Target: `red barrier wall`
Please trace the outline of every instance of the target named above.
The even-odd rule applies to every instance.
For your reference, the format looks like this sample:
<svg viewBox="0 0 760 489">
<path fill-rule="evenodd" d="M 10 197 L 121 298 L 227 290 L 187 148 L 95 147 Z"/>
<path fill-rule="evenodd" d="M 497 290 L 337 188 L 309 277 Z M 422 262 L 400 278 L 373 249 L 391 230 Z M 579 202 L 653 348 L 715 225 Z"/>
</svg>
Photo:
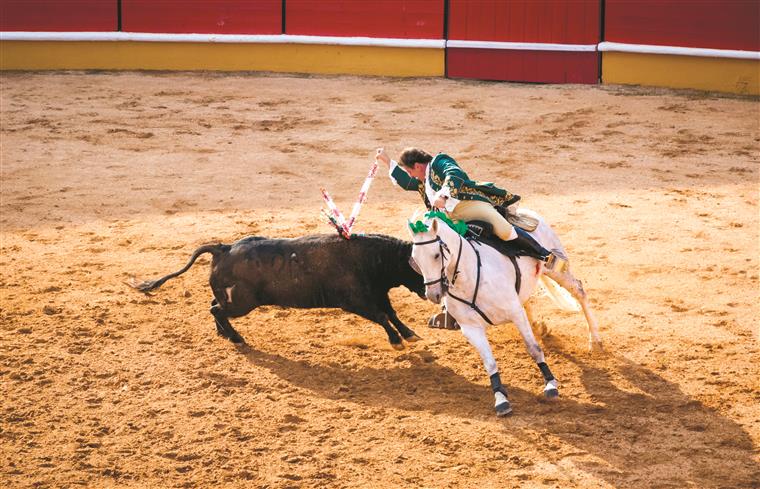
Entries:
<svg viewBox="0 0 760 489">
<path fill-rule="evenodd" d="M 345 36 L 417 39 L 443 39 L 444 0 L 376 0 L 368 1 L 346 0 L 286 0 L 286 34 L 298 35 Z"/>
<path fill-rule="evenodd" d="M 594 52 L 570 52 L 458 48 L 448 48 L 447 53 L 447 75 L 452 78 L 465 78 L 487 80 L 503 80 L 521 82 L 596 84 L 598 80 L 598 54 Z"/>
<path fill-rule="evenodd" d="M 600 0 L 519 0 L 505 1 L 483 0 L 450 0 L 448 38 L 454 40 L 472 40 L 577 44 L 594 44 L 600 41 Z"/>
<path fill-rule="evenodd" d="M 117 27 L 117 0 L 0 0 L 0 31 L 48 31 L 53 32 L 76 31 L 115 31 Z"/>
<path fill-rule="evenodd" d="M 613 42 L 725 49 L 760 51 L 760 2 L 754 0 L 606 0 L 605 9 L 605 40 Z"/>
<path fill-rule="evenodd" d="M 248 34 L 280 34 L 282 30 L 282 4 L 280 0 L 122 0 L 122 30 L 129 32 Z"/>
<path fill-rule="evenodd" d="M 600 0 L 519 0 L 505 1 L 483 0 L 450 0 L 448 37 L 452 40 L 468 40 L 510 42 L 594 45 L 600 41 Z M 549 51 L 498 49 L 447 48 L 447 75 L 454 78 L 467 78 L 529 82 L 554 83 L 582 83 L 593 84 L 598 82 L 598 52 Z"/>
</svg>

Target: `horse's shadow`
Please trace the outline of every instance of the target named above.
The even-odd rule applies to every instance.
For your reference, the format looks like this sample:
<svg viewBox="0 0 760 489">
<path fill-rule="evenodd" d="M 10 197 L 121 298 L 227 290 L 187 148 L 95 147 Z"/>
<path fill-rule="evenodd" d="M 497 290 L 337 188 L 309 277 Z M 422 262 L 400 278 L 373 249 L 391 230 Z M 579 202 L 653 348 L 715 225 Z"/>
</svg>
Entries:
<svg viewBox="0 0 760 489">
<path fill-rule="evenodd" d="M 593 401 L 588 403 L 565 398 L 556 403 L 537 402 L 537 393 L 510 386 L 510 397 L 522 422 L 514 424 L 513 418 L 499 419 L 492 414 L 492 396 L 489 388 L 472 382 L 449 368 L 413 351 L 407 354 L 413 368 L 345 370 L 339 366 L 311 364 L 258 350 L 246 344 L 238 349 L 252 364 L 270 371 L 287 382 L 327 399 L 348 400 L 371 407 L 442 413 L 464 418 L 492 419 L 495 424 L 506 423 L 511 434 L 535 444 L 535 431 L 553 435 L 587 456 L 573 461 L 577 467 L 615 486 L 651 486 L 654 480 L 658 487 L 681 487 L 693 483 L 700 487 L 760 487 L 760 464 L 755 460 L 752 440 L 740 425 L 683 393 L 677 385 L 622 357 L 607 354 L 604 367 L 598 367 L 566 351 L 557 339 L 546 339 L 547 351 L 579 367 L 581 371 L 581 382 Z M 621 389 L 616 380 L 633 387 L 632 391 Z M 554 450 L 538 445 L 537 449 L 548 453 Z M 516 428 L 517 424 L 530 427 L 530 432 Z"/>
</svg>

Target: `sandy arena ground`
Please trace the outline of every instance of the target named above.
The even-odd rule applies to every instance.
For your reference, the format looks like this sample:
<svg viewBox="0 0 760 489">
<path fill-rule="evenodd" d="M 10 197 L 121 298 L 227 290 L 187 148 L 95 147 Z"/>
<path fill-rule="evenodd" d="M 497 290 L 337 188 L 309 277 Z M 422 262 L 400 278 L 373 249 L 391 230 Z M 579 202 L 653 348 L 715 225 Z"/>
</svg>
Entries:
<svg viewBox="0 0 760 489">
<path fill-rule="evenodd" d="M 622 87 L 538 86 L 444 80 L 261 75 L 24 73 L 2 75 L 2 252 L 0 258 L 0 487 L 616 487 L 621 488 L 760 487 L 760 354 L 758 290 L 760 104 L 754 99 Z M 550 366 L 561 382 L 561 402 L 547 403 L 541 397 L 542 379 L 512 324 L 496 326 L 488 333 L 513 402 L 514 415 L 500 420 L 492 412 L 492 395 L 479 358 L 459 332 L 428 330 L 424 321 L 437 308 L 402 289 L 391 292 L 400 317 L 425 339 L 399 352 L 391 349 L 380 327 L 339 310 L 293 310 L 265 307 L 232 322 L 249 343 L 239 348 L 217 336 L 209 313 L 208 258 L 148 297 L 123 285 L 131 274 L 152 279 L 181 268 L 197 245 L 256 234 L 283 237 L 332 232 L 319 218 L 321 184 L 348 210 L 367 172 L 375 147 L 383 145 L 394 155 L 409 144 L 452 154 L 477 179 L 495 181 L 525 197 L 522 205 L 540 211 L 561 235 L 599 317 L 608 355 L 588 354 L 583 314 L 559 312 L 546 298 L 537 298 L 539 315 L 551 331 L 543 341 Z M 406 238 L 405 220 L 419 206 L 418 195 L 394 189 L 383 173 L 374 183 L 357 228 Z"/>
</svg>

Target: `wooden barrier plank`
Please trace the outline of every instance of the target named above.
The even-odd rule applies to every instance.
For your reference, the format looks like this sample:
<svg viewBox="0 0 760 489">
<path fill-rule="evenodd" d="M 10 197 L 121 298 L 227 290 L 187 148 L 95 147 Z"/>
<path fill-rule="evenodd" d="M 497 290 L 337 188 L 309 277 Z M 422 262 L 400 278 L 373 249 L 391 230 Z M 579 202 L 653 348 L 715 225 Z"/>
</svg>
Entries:
<svg viewBox="0 0 760 489">
<path fill-rule="evenodd" d="M 606 0 L 605 9 L 605 40 L 624 43 L 760 51 L 760 4 L 756 0 Z"/>
<path fill-rule="evenodd" d="M 205 70 L 228 71 L 263 71 L 326 74 L 345 74 L 411 77 L 444 76 L 444 49 L 423 48 L 290 44 L 256 44 L 171 42 L 127 42 L 104 41 L 100 42 L 16 41 L 2 41 L 0 45 L 0 70 L 49 70 L 72 69 L 131 70 Z"/>
<path fill-rule="evenodd" d="M 212 1 L 200 0 L 122 0 L 122 30 L 129 32 L 245 34 L 282 34 L 282 0 L 216 0 Z"/>
<path fill-rule="evenodd" d="M 590 52 L 542 51 L 461 48 L 447 48 L 447 75 L 452 78 L 462 78 L 524 82 L 594 84 L 598 82 L 598 53 L 594 51 Z"/>
<path fill-rule="evenodd" d="M 450 0 L 448 39 L 463 40 L 471 40 L 579 44 L 594 44 L 600 41 L 600 0 L 576 0 L 571 2 L 564 0 L 516 0 L 500 2 L 489 0 Z"/>
<path fill-rule="evenodd" d="M 27 31 L 70 32 L 83 31 L 92 32 L 113 31 L 117 30 L 117 1 L 87 0 L 0 0 L 0 31 Z"/>
<path fill-rule="evenodd" d="M 371 1 L 339 0 L 287 0 L 285 4 L 286 10 L 286 33 L 294 35 L 312 35 L 420 39 L 443 39 L 443 0 L 375 0 Z"/>
<path fill-rule="evenodd" d="M 630 84 L 727 92 L 745 95 L 760 95 L 760 61 L 748 59 L 740 59 L 631 53 L 611 52 L 603 52 L 603 83 Z"/>
</svg>

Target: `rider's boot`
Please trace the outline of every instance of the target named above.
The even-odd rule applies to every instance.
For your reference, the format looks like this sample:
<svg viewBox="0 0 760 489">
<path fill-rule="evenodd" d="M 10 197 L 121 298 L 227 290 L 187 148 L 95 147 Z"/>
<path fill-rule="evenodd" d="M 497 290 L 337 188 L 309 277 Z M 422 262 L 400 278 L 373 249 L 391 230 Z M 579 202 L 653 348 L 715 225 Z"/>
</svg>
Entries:
<svg viewBox="0 0 760 489">
<path fill-rule="evenodd" d="M 544 248 L 526 231 L 518 227 L 514 227 L 517 237 L 510 241 L 514 243 L 523 250 L 530 256 L 545 262 L 548 269 L 552 270 L 556 269 L 560 271 L 564 266 L 565 258 Z"/>
</svg>

